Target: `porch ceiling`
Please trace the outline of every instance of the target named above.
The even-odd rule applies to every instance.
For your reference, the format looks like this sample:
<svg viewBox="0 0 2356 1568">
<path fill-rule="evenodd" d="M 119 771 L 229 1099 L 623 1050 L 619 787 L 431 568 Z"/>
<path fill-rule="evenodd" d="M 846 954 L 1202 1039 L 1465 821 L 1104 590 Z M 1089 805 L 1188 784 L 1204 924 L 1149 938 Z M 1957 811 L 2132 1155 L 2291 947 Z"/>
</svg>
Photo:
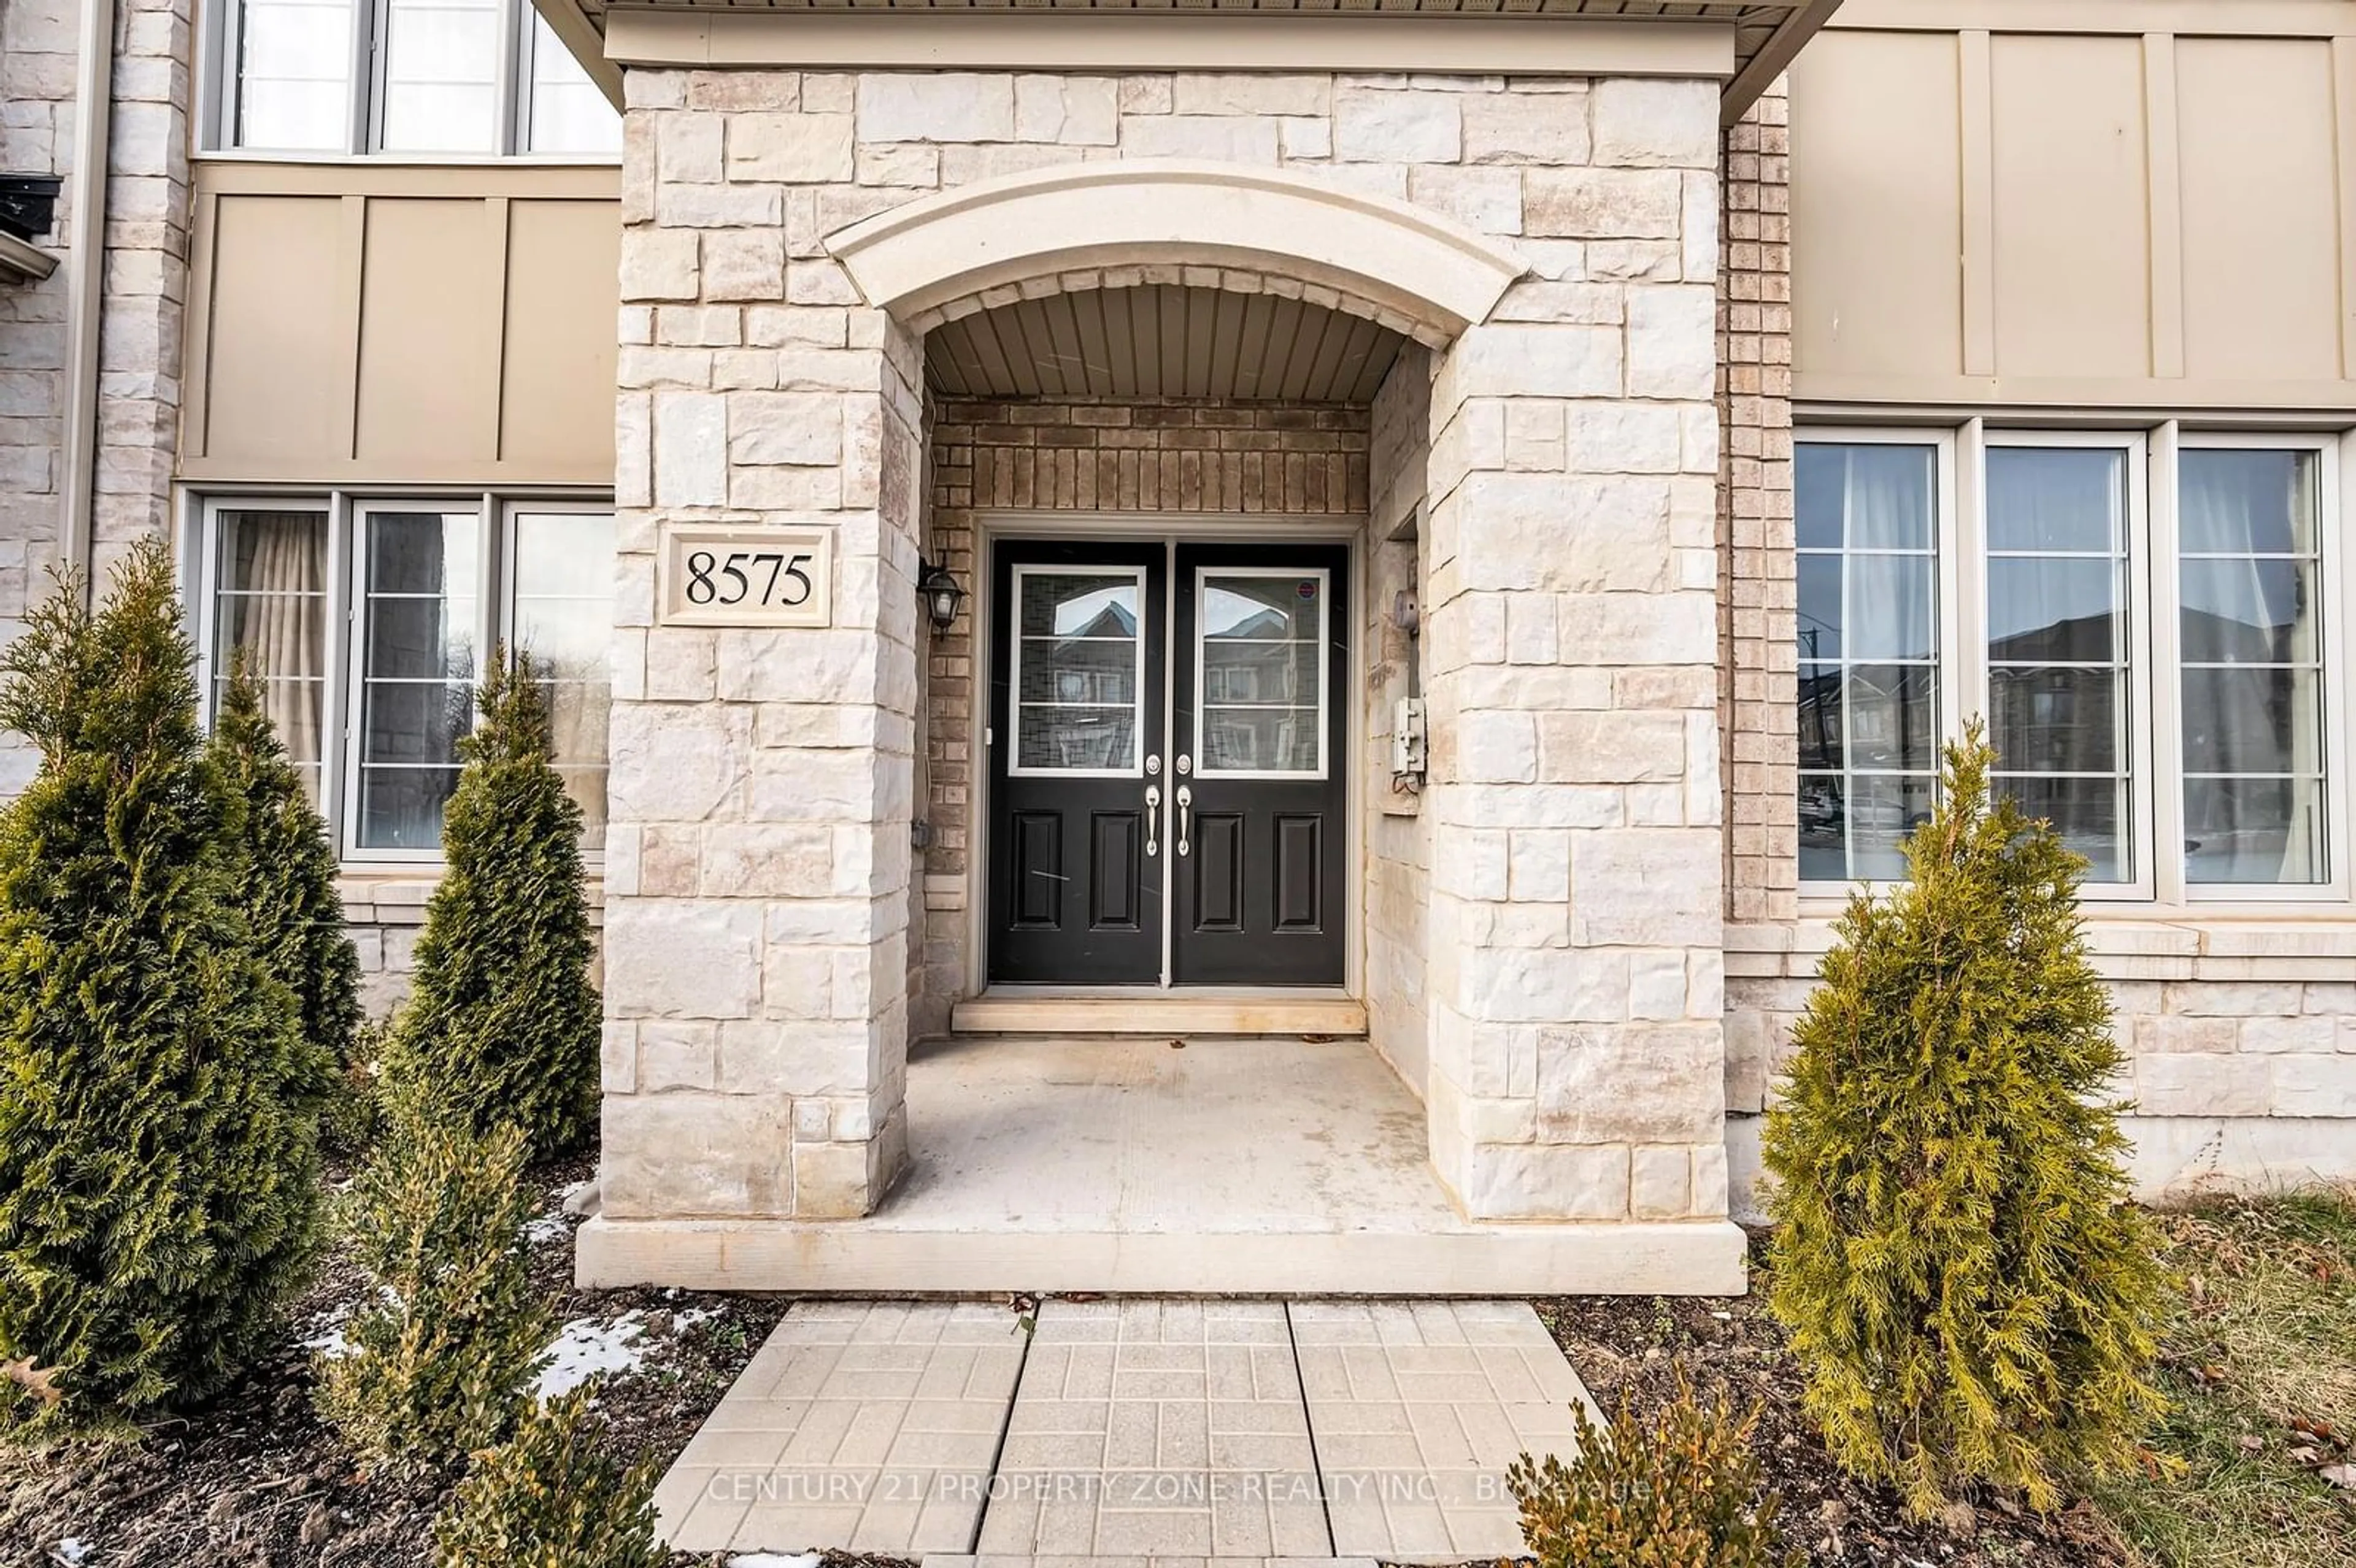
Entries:
<svg viewBox="0 0 2356 1568">
<path fill-rule="evenodd" d="M 934 392 L 950 398 L 1207 398 L 1324 403 L 1370 403 L 1405 339 L 1369 320 L 1290 298 L 1172 284 L 1146 284 L 1135 287 L 1086 290 L 1023 300 L 948 321 L 926 335 L 926 377 Z"/>
</svg>

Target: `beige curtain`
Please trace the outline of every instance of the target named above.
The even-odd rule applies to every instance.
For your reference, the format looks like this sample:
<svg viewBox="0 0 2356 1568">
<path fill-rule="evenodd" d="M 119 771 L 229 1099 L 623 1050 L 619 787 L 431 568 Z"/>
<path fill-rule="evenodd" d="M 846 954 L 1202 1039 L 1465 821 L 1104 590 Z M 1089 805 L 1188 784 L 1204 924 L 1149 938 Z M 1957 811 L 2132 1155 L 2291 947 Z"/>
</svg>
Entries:
<svg viewBox="0 0 2356 1568">
<path fill-rule="evenodd" d="M 306 769 L 315 783 L 324 741 L 325 648 L 327 626 L 327 533 L 322 517 L 310 512 L 242 512 L 236 515 L 232 554 L 236 580 L 230 585 L 239 592 L 230 646 L 243 654 L 249 668 L 264 681 L 264 708 L 291 759 Z"/>
</svg>

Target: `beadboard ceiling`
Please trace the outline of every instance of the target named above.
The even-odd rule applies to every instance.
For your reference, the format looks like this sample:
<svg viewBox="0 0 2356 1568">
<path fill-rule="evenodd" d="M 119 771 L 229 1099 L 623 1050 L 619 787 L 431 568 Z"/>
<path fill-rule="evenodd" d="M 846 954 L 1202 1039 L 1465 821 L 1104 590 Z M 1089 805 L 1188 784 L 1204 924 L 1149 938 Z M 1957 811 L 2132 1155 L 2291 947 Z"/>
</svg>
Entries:
<svg viewBox="0 0 2356 1568">
<path fill-rule="evenodd" d="M 1168 284 L 1088 290 L 1017 302 L 949 321 L 926 335 L 927 379 L 936 394 L 956 398 L 1175 397 L 1354 403 L 1369 402 L 1403 345 L 1400 336 L 1365 319 L 1288 298 Z"/>
</svg>

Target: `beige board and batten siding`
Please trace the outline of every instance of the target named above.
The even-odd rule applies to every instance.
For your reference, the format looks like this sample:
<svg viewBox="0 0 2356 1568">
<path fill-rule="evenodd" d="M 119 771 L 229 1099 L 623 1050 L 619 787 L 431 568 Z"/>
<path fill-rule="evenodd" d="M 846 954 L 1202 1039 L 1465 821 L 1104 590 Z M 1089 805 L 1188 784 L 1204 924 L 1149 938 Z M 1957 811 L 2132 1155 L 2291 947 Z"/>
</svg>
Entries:
<svg viewBox="0 0 2356 1568">
<path fill-rule="evenodd" d="M 2247 409 L 2333 408 L 2356 400 L 2356 0 L 2266 0 L 2192 6 L 2169 0 L 1851 0 L 1791 71 L 1795 395 L 1801 401 Z"/>
<path fill-rule="evenodd" d="M 619 233 L 618 172 L 614 167 L 471 165 L 437 166 L 221 162 L 198 165 L 182 478 L 198 483 L 515 485 L 608 486 L 613 483 Z"/>
</svg>

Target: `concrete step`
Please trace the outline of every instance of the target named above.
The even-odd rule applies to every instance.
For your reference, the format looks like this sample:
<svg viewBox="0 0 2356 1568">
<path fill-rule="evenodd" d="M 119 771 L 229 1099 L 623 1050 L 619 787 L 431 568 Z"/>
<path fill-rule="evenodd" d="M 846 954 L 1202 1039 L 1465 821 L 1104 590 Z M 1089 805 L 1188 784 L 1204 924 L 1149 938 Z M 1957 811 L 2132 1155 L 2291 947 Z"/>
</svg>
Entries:
<svg viewBox="0 0 2356 1568">
<path fill-rule="evenodd" d="M 1312 1035 L 1358 1039 L 1366 1033 L 1366 1013 L 1363 1002 L 1338 993 L 1136 990 L 1058 993 L 1019 987 L 995 987 L 953 1007 L 950 1028 L 958 1035 L 1005 1034 L 1205 1037 Z"/>
</svg>

